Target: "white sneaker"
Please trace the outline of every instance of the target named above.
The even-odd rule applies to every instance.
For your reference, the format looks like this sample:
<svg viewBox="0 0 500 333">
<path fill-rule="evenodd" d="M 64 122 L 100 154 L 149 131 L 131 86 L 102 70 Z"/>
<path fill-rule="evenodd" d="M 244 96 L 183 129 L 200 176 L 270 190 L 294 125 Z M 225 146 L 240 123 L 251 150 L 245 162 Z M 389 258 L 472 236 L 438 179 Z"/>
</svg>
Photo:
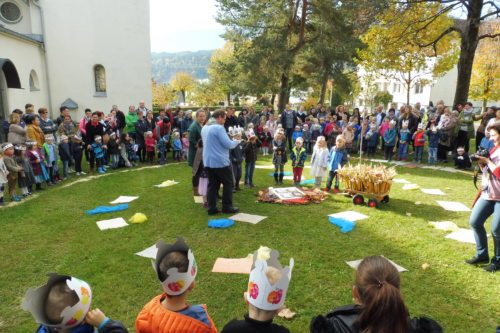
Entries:
<svg viewBox="0 0 500 333">
<path fill-rule="evenodd" d="M 86 175 L 86 173 L 82 171 L 81 170 L 80 175 Z"/>
<path fill-rule="evenodd" d="M 76 172 L 76 175 L 79 176 L 80 176 L 80 172 Z"/>
<path fill-rule="evenodd" d="M 75 170 L 71 168 L 69 168 L 68 171 L 68 173 L 75 173 Z"/>
</svg>

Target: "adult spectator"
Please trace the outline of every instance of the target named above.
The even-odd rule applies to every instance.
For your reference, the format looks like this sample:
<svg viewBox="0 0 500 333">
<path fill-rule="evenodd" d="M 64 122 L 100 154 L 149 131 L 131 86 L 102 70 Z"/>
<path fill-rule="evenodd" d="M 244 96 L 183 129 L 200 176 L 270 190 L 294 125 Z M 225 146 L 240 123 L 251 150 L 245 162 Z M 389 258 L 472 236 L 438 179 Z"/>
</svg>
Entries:
<svg viewBox="0 0 500 333">
<path fill-rule="evenodd" d="M 165 117 L 169 117 L 170 124 L 174 125 L 174 115 L 171 108 L 167 107 L 165 107 Z"/>
<path fill-rule="evenodd" d="M 58 127 L 59 127 L 62 122 L 63 124 L 64 118 L 64 117 L 70 115 L 68 107 L 62 106 L 60 108 L 60 114 L 58 118 L 56 119 L 56 123 Z"/>
<path fill-rule="evenodd" d="M 57 130 L 57 126 L 54 122 L 53 120 L 48 117 L 48 110 L 45 108 L 39 108 L 38 113 L 38 114 L 40 118 L 40 127 L 45 135 L 50 134 L 54 135 L 54 134 Z"/>
<path fill-rule="evenodd" d="M 316 117 L 319 119 L 326 119 L 326 118 L 328 114 L 328 112 L 327 112 L 325 107 L 324 106 L 320 106 L 322 107 L 317 111 Z M 320 104 L 319 104 L 317 105 L 322 105 Z"/>
<path fill-rule="evenodd" d="M 260 123 L 260 117 L 256 112 L 255 108 L 251 107 L 250 107 L 246 116 L 246 126 L 248 126 L 251 122 L 256 130 Z"/>
<path fill-rule="evenodd" d="M 90 122 L 88 122 L 85 129 L 87 134 L 83 137 L 86 147 L 86 149 L 89 153 L 89 158 L 90 170 L 93 171 L 94 169 L 95 157 L 92 150 L 91 146 L 94 142 L 96 135 L 102 136 L 104 133 L 104 128 L 103 124 L 99 120 L 99 110 L 92 113 Z"/>
<path fill-rule="evenodd" d="M 304 124 L 306 120 L 307 116 L 307 114 L 306 114 L 304 106 L 300 106 L 299 109 L 298 113 L 297 111 L 297 116 L 301 121 Z"/>
<path fill-rule="evenodd" d="M 25 123 L 26 121 L 26 119 L 31 116 L 29 115 L 35 115 L 36 117 L 34 105 L 30 103 L 26 103 L 28 104 L 25 104 L 25 112 L 23 116 L 22 115 L 22 119 Z"/>
<path fill-rule="evenodd" d="M 476 244 L 476 255 L 465 262 L 472 264 L 489 263 L 487 235 L 484 225 L 489 216 L 494 216 L 491 220 L 492 235 L 494 248 L 494 253 L 490 264 L 483 268 L 487 271 L 491 272 L 500 271 L 500 122 L 498 121 L 488 127 L 491 141 L 492 140 L 495 146 L 490 151 L 490 157 L 477 156 L 478 163 L 482 171 L 481 191 L 478 193 L 479 197 L 475 203 L 471 214 L 469 222 L 473 231 Z"/>
<path fill-rule="evenodd" d="M 240 141 L 232 141 L 229 137 L 223 126 L 226 118 L 224 110 L 216 110 L 212 116 L 215 121 L 206 125 L 202 129 L 201 134 L 203 142 L 203 162 L 208 174 L 208 188 L 207 192 L 208 210 L 208 215 L 214 215 L 220 212 L 217 207 L 217 191 L 223 183 L 222 208 L 222 213 L 236 213 L 240 210 L 233 206 L 232 197 L 232 191 L 234 183 L 229 155 L 230 149 L 237 147 Z"/>
<path fill-rule="evenodd" d="M 243 108 L 238 115 L 237 119 L 238 125 L 239 126 L 243 128 L 246 128 L 247 123 L 247 119 L 246 114 L 247 116 L 248 110 L 245 108 Z"/>
<path fill-rule="evenodd" d="M 39 117 L 33 114 L 29 114 L 29 116 L 25 118 L 27 132 L 26 133 L 27 139 L 30 139 L 37 142 L 38 147 L 41 147 L 45 142 L 45 137 L 43 132 L 39 125 Z"/>
<path fill-rule="evenodd" d="M 20 125 L 21 119 L 20 115 L 18 113 L 14 112 L 10 115 L 9 119 L 9 123 L 10 122 L 8 134 L 7 141 L 13 144 L 14 145 L 24 145 L 27 139 L 27 129 L 24 127 Z"/>
<path fill-rule="evenodd" d="M 155 124 L 154 115 L 152 111 L 148 111 L 147 115 L 146 116 L 146 120 L 148 127 L 148 131 L 152 131 L 154 130 L 156 125 Z"/>
<path fill-rule="evenodd" d="M 132 105 L 130 106 L 129 107 L 129 111 L 126 117 L 125 118 L 126 127 L 126 131 L 129 135 L 135 142 L 136 139 L 136 133 L 135 124 L 137 123 L 138 115 L 137 117 L 137 112 L 134 106 Z"/>
<path fill-rule="evenodd" d="M 457 147 L 464 147 L 466 153 L 470 152 L 469 151 L 469 146 L 470 138 L 474 137 L 474 111 L 471 102 L 467 102 L 462 110 L 459 115 L 458 120 L 458 130 L 456 142 Z"/>
<path fill-rule="evenodd" d="M 189 134 L 189 141 L 188 160 L 188 164 L 191 168 L 193 165 L 193 163 L 196 153 L 198 141 L 201 139 L 201 131 L 206 121 L 206 116 L 205 112 L 201 109 L 196 111 L 195 117 L 195 121 L 191 125 L 188 130 Z M 193 181 L 193 188 L 198 187 L 198 183 Z M 196 195 L 198 195 L 196 189 Z"/>
<path fill-rule="evenodd" d="M 488 128 L 488 126 L 493 124 L 497 121 L 500 121 L 500 108 L 491 107 L 495 110 L 495 117 L 489 120 L 487 126 Z"/>
<path fill-rule="evenodd" d="M 85 108 L 85 113 L 84 115 L 79 122 L 78 128 L 83 138 L 86 134 L 86 126 L 88 122 L 90 122 L 92 114 L 92 113 L 91 109 L 87 108 L 86 110 Z"/>
<path fill-rule="evenodd" d="M 383 111 L 383 107 L 381 106 L 377 106 L 375 110 L 375 114 L 376 118 L 377 126 L 379 126 L 383 123 L 382 122 L 386 115 Z"/>
<path fill-rule="evenodd" d="M 238 126 L 238 122 L 236 117 L 234 113 L 235 113 L 235 109 L 230 107 L 228 107 L 226 113 L 226 119 L 224 125 L 225 128 L 227 132 L 230 126 L 231 127 L 235 128 L 234 127 Z"/>
<path fill-rule="evenodd" d="M 156 117 L 155 118 L 155 123 L 161 120 L 165 117 L 166 113 L 164 109 L 163 109 L 159 111 L 159 115 Z"/>
<path fill-rule="evenodd" d="M 271 134 L 271 137 L 274 137 L 275 131 L 276 133 L 278 123 L 274 114 L 270 114 L 269 118 L 266 122 L 266 125 L 268 129 Z"/>
<path fill-rule="evenodd" d="M 188 110 L 183 120 L 183 127 L 185 130 L 181 133 L 187 132 L 189 128 L 193 122 L 193 117 L 192 119 L 193 113 L 193 111 L 192 110 Z"/>
<path fill-rule="evenodd" d="M 355 280 L 352 293 L 354 304 L 338 307 L 325 316 L 320 315 L 312 319 L 309 332 L 316 333 L 362 332 L 425 333 L 438 333 L 443 331 L 438 323 L 428 317 L 410 318 L 409 311 L 404 303 L 400 288 L 400 276 L 395 266 L 382 256 L 371 256 L 363 259 L 357 268 Z"/>
<path fill-rule="evenodd" d="M 187 129 L 185 126 L 185 121 L 184 123 L 185 118 L 185 114 L 183 110 L 180 110 L 177 114 L 174 119 L 174 127 L 178 129 L 179 133 L 181 133 L 181 134 L 187 131 Z"/>
<path fill-rule="evenodd" d="M 442 162 L 447 163 L 447 153 L 451 150 L 452 142 L 453 137 L 455 128 L 457 124 L 457 120 L 452 116 L 450 107 L 446 107 L 443 114 L 440 119 L 438 125 L 439 137 L 440 139 L 438 147 L 438 151 L 437 156 L 438 162 Z"/>
<path fill-rule="evenodd" d="M 293 145 L 294 145 L 292 138 L 293 132 L 298 121 L 297 120 L 297 112 L 291 109 L 289 104 L 288 104 L 285 110 L 282 112 L 281 117 L 281 122 L 282 126 L 285 131 L 285 134 L 287 139 L 289 151 L 291 151 Z"/>
<path fill-rule="evenodd" d="M 171 127 L 170 118 L 168 117 L 164 117 L 163 119 L 156 122 L 154 131 L 153 131 L 155 139 L 159 141 L 161 137 L 163 137 L 166 135 L 170 135 L 171 131 Z"/>
<path fill-rule="evenodd" d="M 146 155 L 145 134 L 148 130 L 149 132 L 149 127 L 148 123 L 146 119 L 144 119 L 143 112 L 141 111 L 137 111 L 138 119 L 135 125 L 136 135 L 136 142 L 138 145 L 138 149 L 137 153 L 141 162 L 145 162 L 146 160 Z"/>
<path fill-rule="evenodd" d="M 66 115 L 63 122 L 59 127 L 57 132 L 60 138 L 62 135 L 66 135 L 67 137 L 71 139 L 77 132 L 77 128 L 73 122 L 70 115 Z"/>
<path fill-rule="evenodd" d="M 139 103 L 139 107 L 137 108 L 136 113 L 141 112 L 142 112 L 144 117 L 145 117 L 148 111 L 151 111 L 145 107 L 145 104 L 144 100 L 141 100 Z"/>
<path fill-rule="evenodd" d="M 121 136 L 121 135 L 123 132 L 126 125 L 126 118 L 124 113 L 120 110 L 119 109 L 116 113 L 116 129 L 117 137 Z"/>
<path fill-rule="evenodd" d="M 480 124 L 477 129 L 475 137 L 476 151 L 478 150 L 481 140 L 485 137 L 485 133 L 486 127 L 490 119 L 495 118 L 495 110 L 490 107 L 485 110 L 482 111 L 480 115 L 473 115 L 473 119 L 474 121 L 481 120 Z"/>
</svg>

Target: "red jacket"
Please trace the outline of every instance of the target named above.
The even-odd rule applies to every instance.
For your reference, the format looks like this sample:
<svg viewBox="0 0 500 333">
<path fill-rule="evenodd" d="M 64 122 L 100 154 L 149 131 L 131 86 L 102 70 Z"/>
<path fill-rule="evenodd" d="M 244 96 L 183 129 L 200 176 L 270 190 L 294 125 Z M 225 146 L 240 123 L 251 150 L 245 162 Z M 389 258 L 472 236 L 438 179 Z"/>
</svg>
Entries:
<svg viewBox="0 0 500 333">
<path fill-rule="evenodd" d="M 423 147 L 425 144 L 425 132 L 423 131 L 418 131 L 414 133 L 413 137 L 414 143 L 414 147 Z"/>
<path fill-rule="evenodd" d="M 153 137 L 146 137 L 145 139 L 146 151 L 149 152 L 154 152 L 155 150 L 155 138 Z"/>
</svg>

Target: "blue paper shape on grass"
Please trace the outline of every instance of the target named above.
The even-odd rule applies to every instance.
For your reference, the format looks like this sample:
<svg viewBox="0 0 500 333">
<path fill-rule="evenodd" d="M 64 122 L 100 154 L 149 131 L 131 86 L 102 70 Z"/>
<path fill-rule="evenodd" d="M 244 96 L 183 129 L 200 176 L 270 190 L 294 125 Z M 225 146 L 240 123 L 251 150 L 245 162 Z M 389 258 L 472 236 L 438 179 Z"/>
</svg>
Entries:
<svg viewBox="0 0 500 333">
<path fill-rule="evenodd" d="M 292 174 L 292 172 L 284 172 L 284 174 L 283 172 L 284 176 L 291 176 Z M 272 172 L 268 174 L 270 175 L 268 176 L 272 176 L 272 177 L 274 176 L 274 172 Z"/>
<path fill-rule="evenodd" d="M 108 206 L 99 206 L 91 210 L 86 211 L 86 214 L 89 215 L 93 215 L 102 213 L 106 213 L 120 211 L 125 210 L 129 208 L 129 205 L 127 204 L 118 204 L 120 205 Z"/>
<path fill-rule="evenodd" d="M 344 219 L 343 218 L 329 217 L 329 222 L 338 227 L 339 227 L 341 232 L 343 233 L 347 233 L 353 230 L 356 225 L 356 223 L 355 222 Z"/>
<path fill-rule="evenodd" d="M 306 179 L 308 180 L 304 180 L 300 182 L 300 185 L 304 185 L 315 184 L 315 179 Z"/>
<path fill-rule="evenodd" d="M 228 228 L 234 225 L 235 224 L 234 220 L 230 219 L 211 219 L 213 220 L 209 220 L 208 225 L 211 228 Z"/>
</svg>

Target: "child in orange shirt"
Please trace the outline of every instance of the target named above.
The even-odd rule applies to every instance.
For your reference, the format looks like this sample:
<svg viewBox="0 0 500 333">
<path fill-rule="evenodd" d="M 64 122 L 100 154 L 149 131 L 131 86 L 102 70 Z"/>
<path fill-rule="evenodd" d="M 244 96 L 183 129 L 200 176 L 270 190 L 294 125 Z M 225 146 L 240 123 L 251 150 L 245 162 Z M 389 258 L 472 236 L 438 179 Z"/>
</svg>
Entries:
<svg viewBox="0 0 500 333">
<path fill-rule="evenodd" d="M 154 267 L 165 292 L 155 297 L 143 307 L 136 320 L 135 327 L 137 333 L 218 333 L 215 325 L 209 315 L 205 305 L 188 305 L 187 300 L 188 293 L 194 289 L 197 270 L 196 262 L 192 251 L 182 238 L 178 238 L 175 244 L 166 244 L 162 239 L 156 243 L 158 250 Z"/>
</svg>

